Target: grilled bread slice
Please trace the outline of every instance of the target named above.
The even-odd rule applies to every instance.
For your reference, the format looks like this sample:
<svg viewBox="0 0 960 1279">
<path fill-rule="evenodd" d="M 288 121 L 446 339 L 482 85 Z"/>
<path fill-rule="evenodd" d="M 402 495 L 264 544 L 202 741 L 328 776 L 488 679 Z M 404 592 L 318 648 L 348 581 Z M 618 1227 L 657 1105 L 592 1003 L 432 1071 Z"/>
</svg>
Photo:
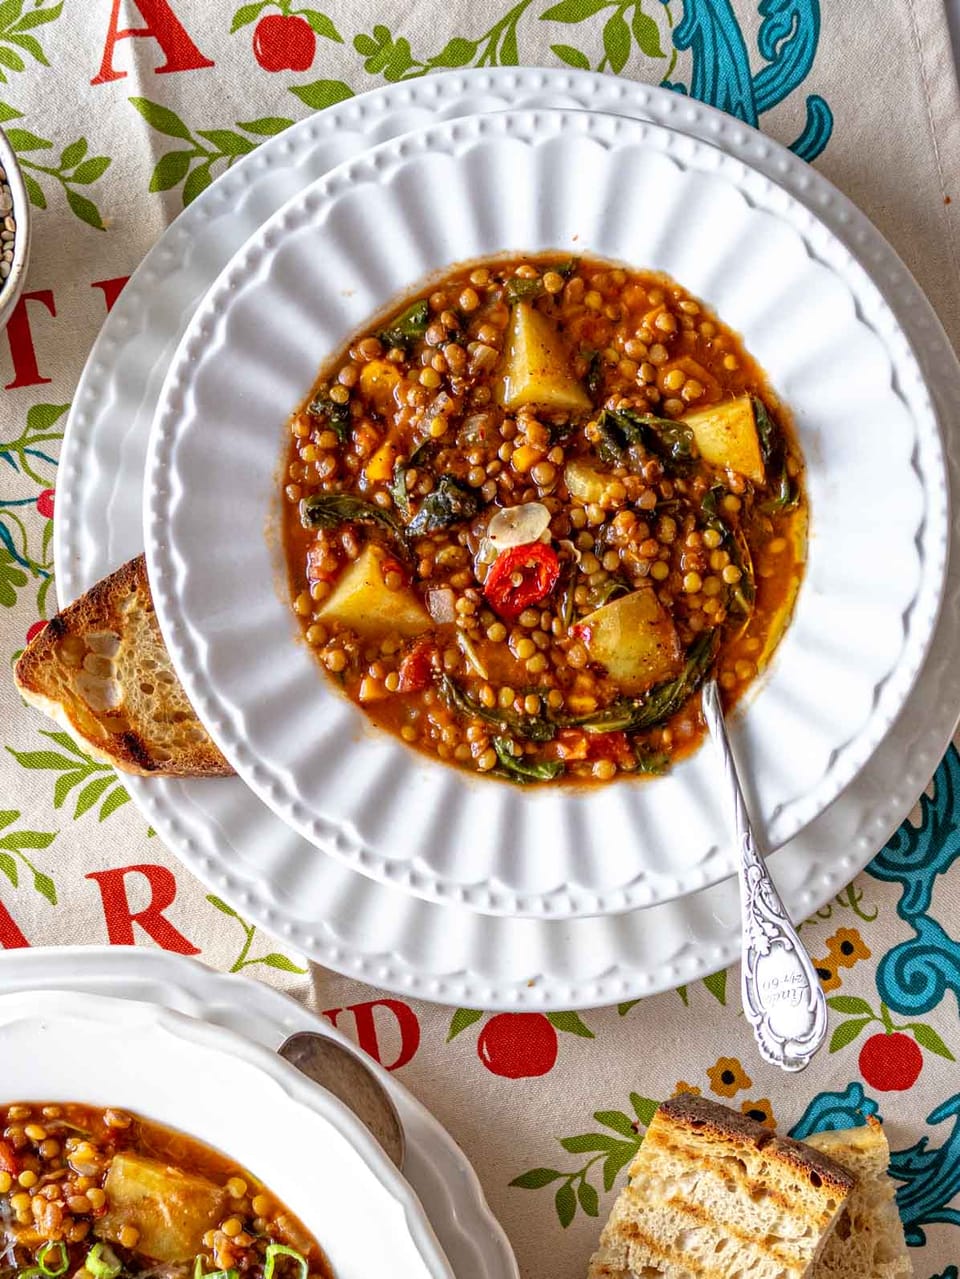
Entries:
<svg viewBox="0 0 960 1279">
<path fill-rule="evenodd" d="M 618 1198 L 590 1268 L 591 1279 L 619 1279 L 623 1275 L 677 1279 L 801 1279 L 810 1273 L 853 1187 L 855 1177 L 826 1156 L 788 1138 L 780 1138 L 754 1120 L 706 1099 L 684 1094 L 660 1105 L 631 1168 L 629 1182 Z"/>
<path fill-rule="evenodd" d="M 233 771 L 198 719 L 174 671 L 160 631 L 147 578 L 145 562 L 142 554 L 116 571 L 54 617 L 28 645 L 15 666 L 15 680 L 23 698 L 69 730 L 97 758 L 127 772 L 142 775 L 227 777 Z"/>
<path fill-rule="evenodd" d="M 813 1134 L 806 1138 L 806 1143 L 845 1168 L 857 1178 L 857 1182 L 813 1272 L 813 1279 L 909 1279 L 913 1272 L 896 1203 L 894 1186 L 888 1175 L 889 1147 L 881 1124 L 871 1115 L 863 1127 Z"/>
</svg>

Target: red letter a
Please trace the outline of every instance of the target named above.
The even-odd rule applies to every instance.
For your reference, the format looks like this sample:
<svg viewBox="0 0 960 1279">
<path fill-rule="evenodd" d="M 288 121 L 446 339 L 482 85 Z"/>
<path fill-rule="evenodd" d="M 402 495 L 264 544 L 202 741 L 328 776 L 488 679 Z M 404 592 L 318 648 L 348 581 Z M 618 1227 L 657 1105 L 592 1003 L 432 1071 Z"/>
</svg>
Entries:
<svg viewBox="0 0 960 1279">
<path fill-rule="evenodd" d="M 114 48 L 119 40 L 135 37 L 150 37 L 157 41 L 166 57 L 166 63 L 154 69 L 158 73 L 171 73 L 214 66 L 213 62 L 202 55 L 171 8 L 167 0 L 132 0 L 147 25 L 137 28 L 119 28 L 119 17 L 122 0 L 113 0 L 111 15 L 100 69 L 92 84 L 100 84 L 126 77 L 127 71 L 115 71 L 112 64 Z"/>
</svg>

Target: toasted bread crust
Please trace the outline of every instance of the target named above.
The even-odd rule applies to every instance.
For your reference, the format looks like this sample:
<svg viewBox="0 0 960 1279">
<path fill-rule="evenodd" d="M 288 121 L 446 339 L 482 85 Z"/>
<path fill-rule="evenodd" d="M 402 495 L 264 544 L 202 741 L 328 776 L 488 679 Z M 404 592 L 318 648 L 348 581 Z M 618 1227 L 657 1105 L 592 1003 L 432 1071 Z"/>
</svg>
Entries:
<svg viewBox="0 0 960 1279">
<path fill-rule="evenodd" d="M 843 1197 L 853 1188 L 855 1178 L 836 1163 L 809 1146 L 788 1137 L 781 1137 L 751 1118 L 705 1098 L 686 1093 L 671 1098 L 660 1106 L 659 1113 L 675 1126 L 709 1140 L 749 1142 L 756 1149 L 767 1149 L 777 1160 L 806 1175 L 817 1174 L 825 1188 L 834 1189 Z"/>
<path fill-rule="evenodd" d="M 56 615 L 30 643 L 14 667 L 15 680 L 23 698 L 67 728 L 93 756 L 129 773 L 147 776 L 229 776 L 234 772 L 201 724 L 176 677 L 156 617 L 142 554 L 93 586 L 87 593 Z"/>
</svg>

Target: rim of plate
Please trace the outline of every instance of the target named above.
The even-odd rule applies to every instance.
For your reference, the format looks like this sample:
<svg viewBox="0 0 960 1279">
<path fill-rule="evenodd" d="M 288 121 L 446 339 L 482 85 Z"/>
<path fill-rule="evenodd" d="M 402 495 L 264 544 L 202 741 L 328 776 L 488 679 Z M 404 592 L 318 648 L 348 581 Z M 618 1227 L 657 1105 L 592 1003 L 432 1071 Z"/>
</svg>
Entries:
<svg viewBox="0 0 960 1279">
<path fill-rule="evenodd" d="M 220 1026 L 274 1053 L 288 1036 L 297 1031 L 313 1031 L 357 1053 L 357 1046 L 344 1032 L 286 992 L 249 977 L 213 970 L 196 958 L 140 946 L 77 945 L 29 948 L 7 953 L 0 968 L 0 994 L 60 990 L 150 1003 L 193 1020 Z M 518 1265 L 506 1233 L 491 1210 L 474 1167 L 447 1129 L 392 1073 L 370 1057 L 365 1062 L 395 1103 L 407 1138 L 403 1177 L 412 1187 L 446 1255 L 457 1274 L 475 1275 L 478 1279 L 519 1279 Z"/>
<path fill-rule="evenodd" d="M 141 549 L 142 464 L 153 406 L 166 363 L 193 308 L 235 248 L 261 220 L 256 209 L 280 207 L 264 193 L 264 184 L 299 186 L 333 166 L 342 144 L 358 150 L 424 120 L 506 108 L 510 104 L 605 108 L 636 118 L 664 121 L 748 160 L 821 215 L 870 272 L 871 286 L 889 300 L 916 349 L 944 420 L 960 414 L 960 365 L 933 308 L 893 248 L 851 200 L 787 148 L 718 109 L 661 88 L 591 72 L 500 68 L 447 73 L 380 87 L 307 118 L 238 162 L 180 214 L 142 261 L 105 322 L 78 384 L 62 449 L 54 553 L 62 604 Z M 420 902 L 330 862 L 322 905 L 308 918 L 278 891 L 265 850 L 287 843 L 311 851 L 237 779 L 211 791 L 210 783 L 126 778 L 137 807 L 189 870 L 257 922 L 328 968 L 412 997 L 495 1009 L 587 1007 L 655 993 L 716 971 L 737 958 L 740 934 L 737 889 L 729 880 L 698 895 L 629 915 L 563 923 L 477 916 Z M 856 876 L 911 811 L 951 739 L 960 715 L 960 669 L 954 659 L 953 636 L 960 634 L 960 590 L 950 590 L 926 666 L 902 716 L 865 771 L 803 835 L 770 856 L 771 867 L 794 919 L 818 909 Z M 951 485 L 960 487 L 960 446 L 948 450 Z M 960 563 L 960 514 L 952 521 L 952 565 Z"/>
<path fill-rule="evenodd" d="M 257 564 L 256 578 L 270 581 L 239 607 L 236 591 L 212 598 L 197 547 L 215 545 L 226 496 L 210 489 L 211 526 L 202 527 L 207 505 L 194 483 L 204 460 L 188 450 L 182 460 L 183 441 L 222 401 L 223 386 L 204 411 L 196 389 L 234 334 L 244 333 L 242 309 L 287 238 L 333 221 L 341 202 L 369 182 L 388 199 L 417 160 L 469 156 L 471 148 L 540 147 L 555 141 L 590 143 L 611 156 L 620 146 L 642 145 L 646 154 L 666 155 L 684 178 L 726 180 L 749 213 L 787 231 L 810 278 L 822 275 L 850 307 L 851 324 L 843 336 L 862 336 L 864 364 L 882 353 L 881 381 L 912 428 L 910 454 L 920 439 L 940 451 L 938 424 L 910 345 L 886 307 L 868 323 L 856 310 L 848 277 L 863 270 L 825 225 L 752 168 L 678 132 L 598 113 L 539 110 L 479 115 L 433 126 L 380 145 L 331 171 L 286 204 L 234 256 L 197 310 L 168 373 L 157 411 L 146 472 L 144 526 L 152 590 L 162 631 L 189 697 L 238 773 L 279 816 L 312 843 L 355 869 L 430 900 L 454 902 L 487 913 L 566 917 L 620 912 L 700 889 L 734 873 L 734 851 L 710 786 L 710 764 L 695 756 L 668 778 L 674 809 L 682 791 L 692 826 L 682 837 L 693 851 L 671 866 L 664 839 L 666 790 L 596 791 L 574 801 L 554 789 L 534 797 L 500 786 L 481 801 L 500 842 L 466 850 L 480 798 L 452 769 L 418 769 L 409 748 L 361 737 L 350 753 L 384 779 L 376 836 L 360 834 L 370 815 L 371 785 L 358 784 L 355 792 L 338 776 L 333 800 L 320 751 L 351 730 L 307 653 L 282 664 L 261 655 L 253 672 L 246 663 L 251 647 L 239 640 L 250 603 L 258 636 L 269 636 L 271 654 L 289 635 L 289 607 L 277 602 L 269 565 Z M 904 634 L 870 692 L 868 715 L 850 735 L 819 742 L 818 776 L 809 792 L 772 804 L 762 767 L 754 779 L 765 795 L 770 843 L 780 845 L 827 806 L 866 762 L 902 708 L 929 645 L 941 598 L 946 558 L 946 508 L 927 501 L 924 528 L 935 573 L 910 578 L 913 598 L 884 606 Z M 607 880 L 581 850 L 600 847 L 611 823 L 662 832 L 641 865 L 625 859 Z M 402 851 L 397 845 L 400 790 L 427 811 L 448 814 L 441 839 L 459 852 L 444 855 L 426 824 Z M 277 732 L 280 709 L 313 706 L 329 723 L 322 738 Z M 550 825 L 551 863 L 537 862 L 540 881 L 524 883 L 524 859 L 533 856 L 532 840 L 517 835 L 539 821 Z M 247 457 L 242 403 L 254 400 L 253 361 L 243 361 L 237 384 L 238 457 Z M 766 737 L 749 738 L 758 710 L 734 730 L 760 760 L 775 726 L 767 715 Z M 810 674 L 832 688 L 842 684 L 840 670 L 824 664 Z M 210 600 L 210 630 L 185 601 Z M 804 725 L 788 714 L 777 727 Z M 236 477 L 245 489 L 251 478 L 241 467 Z M 183 512 L 194 513 L 191 542 Z M 919 536 L 909 541 L 920 565 Z M 269 603 L 270 627 L 260 616 Z M 791 660 L 800 650 L 786 641 Z"/>
<path fill-rule="evenodd" d="M 33 1040 L 48 1039 L 62 1024 L 95 1027 L 108 1034 L 110 1028 L 135 1041 L 141 1039 L 162 1055 L 165 1043 L 181 1044 L 210 1066 L 209 1055 L 230 1062 L 225 1074 L 233 1073 L 234 1087 L 248 1086 L 252 1075 L 260 1081 L 261 1101 L 265 1101 L 264 1090 L 280 1095 L 294 1111 L 312 1113 L 339 1136 L 400 1211 L 403 1225 L 395 1220 L 383 1223 L 401 1247 L 401 1230 L 406 1234 L 420 1264 L 415 1273 L 453 1279 L 453 1271 L 442 1252 L 426 1214 L 415 1193 L 361 1121 L 347 1105 L 273 1052 L 236 1031 L 145 1001 L 123 999 L 108 995 L 47 990 L 0 993 L 0 1036 L 22 1034 Z M 75 1062 L 38 1051 L 31 1056 L 30 1070 L 36 1073 L 40 1097 L 66 1101 L 70 1088 Z M 156 1114 L 150 1103 L 168 1110 L 174 1100 L 145 1077 L 143 1101 L 119 1103 L 146 1115 Z M 188 1131 L 199 1140 L 219 1146 L 208 1131 Z M 414 1274 L 411 1255 L 404 1257 L 405 1273 Z M 110 1104 L 106 1092 L 92 1104 Z M 126 1062 L 126 1074 L 134 1074 L 134 1061 Z"/>
</svg>

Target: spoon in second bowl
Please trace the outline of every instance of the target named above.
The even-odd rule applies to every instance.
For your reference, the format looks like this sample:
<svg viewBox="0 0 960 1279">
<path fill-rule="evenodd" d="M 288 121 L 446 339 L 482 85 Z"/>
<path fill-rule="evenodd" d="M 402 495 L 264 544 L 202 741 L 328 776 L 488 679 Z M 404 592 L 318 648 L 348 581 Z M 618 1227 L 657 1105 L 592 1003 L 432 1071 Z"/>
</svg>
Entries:
<svg viewBox="0 0 960 1279">
<path fill-rule="evenodd" d="M 726 796 L 737 844 L 742 926 L 741 998 L 745 1014 L 753 1029 L 762 1058 L 790 1072 L 803 1070 L 823 1043 L 827 1029 L 826 1000 L 812 961 L 790 920 L 759 852 L 726 730 L 717 681 L 710 678 L 702 688 L 703 713 L 723 766 Z"/>
</svg>

